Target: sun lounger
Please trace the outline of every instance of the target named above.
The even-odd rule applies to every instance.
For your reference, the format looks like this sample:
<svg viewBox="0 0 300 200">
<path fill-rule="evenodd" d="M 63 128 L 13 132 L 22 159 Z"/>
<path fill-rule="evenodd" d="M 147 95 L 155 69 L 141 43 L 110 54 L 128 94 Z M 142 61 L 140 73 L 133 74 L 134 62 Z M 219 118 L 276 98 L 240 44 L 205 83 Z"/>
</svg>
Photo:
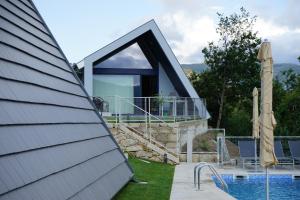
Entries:
<svg viewBox="0 0 300 200">
<path fill-rule="evenodd" d="M 293 159 L 295 164 L 299 164 L 300 162 L 300 140 L 289 140 L 288 142 L 292 158 Z"/>
<path fill-rule="evenodd" d="M 238 145 L 239 149 L 240 157 L 242 163 L 243 169 L 246 163 L 254 164 L 257 164 L 259 159 L 257 158 L 259 157 L 254 155 L 256 154 L 255 149 L 255 141 L 253 140 L 240 140 L 239 142 L 238 140 Z M 256 157 L 256 161 L 255 158 L 255 156 Z"/>
<path fill-rule="evenodd" d="M 278 160 L 278 165 L 293 165 L 294 167 L 294 160 L 290 157 L 286 157 L 284 154 L 282 144 L 280 140 L 275 140 L 274 142 L 274 146 L 275 154 Z"/>
</svg>

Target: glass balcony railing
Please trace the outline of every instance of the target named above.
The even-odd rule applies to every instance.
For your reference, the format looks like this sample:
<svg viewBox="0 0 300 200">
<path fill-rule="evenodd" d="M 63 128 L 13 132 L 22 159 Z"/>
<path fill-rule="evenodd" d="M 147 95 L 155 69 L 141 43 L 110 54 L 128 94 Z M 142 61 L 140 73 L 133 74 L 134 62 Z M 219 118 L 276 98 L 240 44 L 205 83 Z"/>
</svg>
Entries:
<svg viewBox="0 0 300 200">
<path fill-rule="evenodd" d="M 207 117 L 206 104 L 205 99 L 185 97 L 162 96 L 152 97 L 136 97 L 132 98 L 115 96 L 106 96 L 104 97 L 93 97 L 93 100 L 97 108 L 102 116 L 105 117 L 108 122 L 113 122 L 117 120 L 117 118 L 122 118 L 122 121 L 133 122 L 141 122 L 146 120 L 150 120 L 154 123 L 158 118 L 167 122 L 182 121 L 191 120 L 206 119 Z M 149 116 L 156 116 L 153 118 L 149 117 Z"/>
</svg>

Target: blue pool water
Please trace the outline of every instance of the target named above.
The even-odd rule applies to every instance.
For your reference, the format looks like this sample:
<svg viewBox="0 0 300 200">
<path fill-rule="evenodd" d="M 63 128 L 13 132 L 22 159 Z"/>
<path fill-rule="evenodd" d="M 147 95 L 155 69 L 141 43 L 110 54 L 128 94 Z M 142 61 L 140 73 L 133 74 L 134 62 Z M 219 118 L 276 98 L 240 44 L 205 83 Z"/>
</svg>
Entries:
<svg viewBox="0 0 300 200">
<path fill-rule="evenodd" d="M 229 190 L 229 194 L 233 196 L 239 200 L 265 200 L 265 175 L 249 175 L 249 179 L 236 179 L 231 175 L 222 175 L 223 178 L 228 185 Z M 273 200 L 300 200 L 300 179 L 293 179 L 292 175 L 269 175 L 270 199 Z M 214 176 L 213 179 L 218 187 L 220 187 L 220 185 Z"/>
</svg>

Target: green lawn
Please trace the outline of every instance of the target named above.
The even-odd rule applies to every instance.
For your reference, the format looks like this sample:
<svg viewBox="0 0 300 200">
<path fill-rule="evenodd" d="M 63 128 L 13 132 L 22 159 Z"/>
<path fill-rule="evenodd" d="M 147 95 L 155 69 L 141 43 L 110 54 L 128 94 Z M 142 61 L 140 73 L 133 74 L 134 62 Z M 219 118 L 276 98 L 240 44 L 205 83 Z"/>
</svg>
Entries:
<svg viewBox="0 0 300 200">
<path fill-rule="evenodd" d="M 136 181 L 144 181 L 149 183 L 147 184 L 139 184 L 130 182 L 116 195 L 115 200 L 142 200 L 140 199 L 147 200 L 169 200 L 172 185 L 174 170 L 175 167 L 171 165 L 153 162 L 149 163 L 144 162 L 135 158 L 129 158 L 129 162 L 134 170 L 135 176 Z"/>
</svg>

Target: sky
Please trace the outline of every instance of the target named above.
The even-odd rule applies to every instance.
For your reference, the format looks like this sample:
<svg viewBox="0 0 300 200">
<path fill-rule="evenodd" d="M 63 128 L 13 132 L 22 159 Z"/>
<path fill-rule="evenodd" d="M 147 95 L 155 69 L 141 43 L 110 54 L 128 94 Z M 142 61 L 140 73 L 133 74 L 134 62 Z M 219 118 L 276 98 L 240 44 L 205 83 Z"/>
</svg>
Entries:
<svg viewBox="0 0 300 200">
<path fill-rule="evenodd" d="M 254 31 L 258 31 L 259 38 L 267 39 L 272 42 L 273 58 L 275 63 L 299 63 L 296 57 L 300 56 L 300 0 L 275 0 L 271 1 L 267 0 L 196 0 L 50 0 L 34 0 L 34 2 L 70 62 L 74 63 L 78 62 L 88 55 L 122 36 L 142 24 L 152 19 L 155 20 L 178 59 L 180 63 L 190 64 L 193 63 L 203 63 L 203 58 L 202 49 L 211 41 L 218 41 L 218 36 L 216 30 L 218 19 L 216 14 L 217 12 L 229 15 L 235 12 L 239 12 L 240 7 L 246 8 L 252 16 L 257 15 L 257 20 Z"/>
</svg>

